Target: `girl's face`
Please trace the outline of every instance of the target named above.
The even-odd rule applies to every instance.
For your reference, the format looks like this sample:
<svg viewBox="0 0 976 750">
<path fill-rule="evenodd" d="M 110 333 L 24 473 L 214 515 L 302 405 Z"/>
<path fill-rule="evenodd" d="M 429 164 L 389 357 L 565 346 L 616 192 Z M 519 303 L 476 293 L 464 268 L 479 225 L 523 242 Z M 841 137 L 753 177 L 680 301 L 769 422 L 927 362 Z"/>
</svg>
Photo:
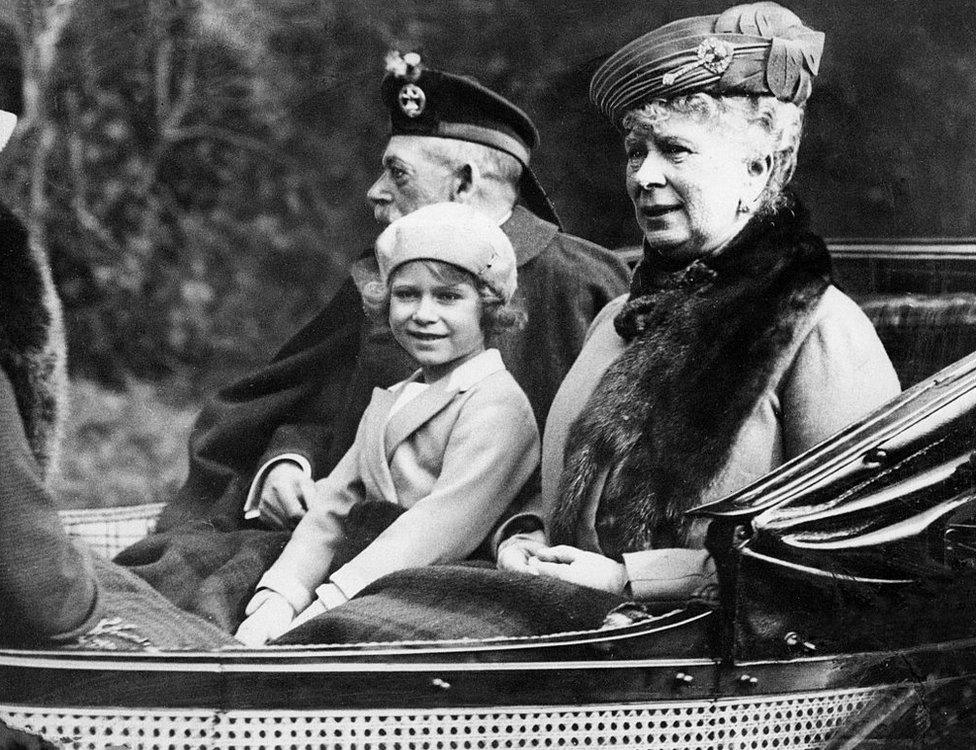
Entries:
<svg viewBox="0 0 976 750">
<path fill-rule="evenodd" d="M 729 133 L 717 123 L 687 114 L 674 113 L 649 130 L 634 130 L 625 137 L 628 160 L 626 177 L 628 193 L 634 205 L 637 221 L 643 232 L 647 245 L 666 257 L 689 262 L 707 255 L 722 247 L 740 231 L 750 215 L 739 211 L 740 205 L 752 205 L 768 179 L 770 161 L 755 157 L 741 137 Z"/>
<path fill-rule="evenodd" d="M 438 266 L 451 268 L 436 261 L 410 261 L 394 270 L 390 283 L 390 302 L 389 323 L 396 341 L 422 366 L 425 382 L 432 382 L 448 374 L 456 367 L 484 350 L 484 335 L 481 328 L 482 300 L 472 280 L 463 279 L 458 273 L 435 273 Z"/>
</svg>

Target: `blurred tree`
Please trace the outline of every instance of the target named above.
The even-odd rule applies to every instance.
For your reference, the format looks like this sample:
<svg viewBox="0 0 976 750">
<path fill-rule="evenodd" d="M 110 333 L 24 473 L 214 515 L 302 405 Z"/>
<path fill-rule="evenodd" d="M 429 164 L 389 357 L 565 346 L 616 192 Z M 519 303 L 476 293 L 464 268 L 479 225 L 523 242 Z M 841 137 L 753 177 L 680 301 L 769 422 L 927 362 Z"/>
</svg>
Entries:
<svg viewBox="0 0 976 750">
<path fill-rule="evenodd" d="M 321 302 L 325 280 L 336 277 L 341 259 L 324 250 L 320 235 L 330 218 L 322 192 L 325 184 L 296 159 L 289 142 L 295 134 L 279 125 L 288 120 L 287 102 L 263 70 L 271 25 L 260 7 L 241 2 L 225 8 L 208 2 L 114 2 L 76 2 L 54 41 L 53 62 L 41 83 L 43 95 L 32 137 L 25 138 L 40 207 L 42 237 L 55 263 L 68 316 L 75 369 L 111 380 L 177 371 L 202 373 L 214 366 L 223 373 L 247 366 L 266 351 L 269 327 L 284 329 Z"/>
<path fill-rule="evenodd" d="M 509 18 L 532 16 L 519 2 L 470 2 L 458 17 L 451 2 L 419 3 L 414 7 L 300 0 L 179 0 L 78 0 L 53 4 L 36 42 L 41 63 L 32 71 L 40 96 L 3 167 L 7 189 L 34 218 L 38 236 L 52 257 L 67 312 L 73 371 L 111 383 L 175 373 L 203 388 L 222 382 L 261 359 L 304 318 L 312 315 L 341 279 L 347 261 L 368 246 L 376 232 L 361 196 L 375 173 L 388 128 L 377 94 L 383 56 L 390 45 L 448 50 L 440 64 L 483 73 L 518 86 L 515 70 L 532 69 L 512 61 L 538 36 L 526 22 L 520 34 L 504 34 Z M 464 19 L 466 45 L 446 43 L 458 35 L 458 18 Z M 452 66 L 451 54 L 466 55 L 465 65 Z"/>
</svg>

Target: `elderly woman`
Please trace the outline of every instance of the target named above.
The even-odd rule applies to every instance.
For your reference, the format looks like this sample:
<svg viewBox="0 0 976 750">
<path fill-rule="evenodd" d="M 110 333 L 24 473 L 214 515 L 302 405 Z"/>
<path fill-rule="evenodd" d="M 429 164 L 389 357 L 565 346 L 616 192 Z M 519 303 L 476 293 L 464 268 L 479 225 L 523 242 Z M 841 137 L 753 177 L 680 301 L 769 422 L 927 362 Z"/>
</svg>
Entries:
<svg viewBox="0 0 976 750">
<path fill-rule="evenodd" d="M 499 550 L 499 568 L 545 575 L 638 599 L 681 600 L 711 594 L 716 569 L 703 545 L 707 522 L 687 519 L 685 510 L 729 494 L 813 446 L 898 393 L 897 377 L 872 327 L 855 303 L 831 284 L 831 263 L 823 241 L 809 230 L 807 211 L 786 188 L 795 168 L 806 102 L 819 64 L 824 37 L 774 2 L 739 5 L 721 14 L 678 20 L 636 39 L 611 56 L 594 75 L 590 90 L 593 103 L 621 129 L 627 158 L 626 184 L 643 237 L 644 253 L 627 296 L 608 306 L 593 324 L 586 345 L 556 396 L 545 431 L 542 506 L 513 519 Z"/>
<path fill-rule="evenodd" d="M 457 568 L 400 574 L 376 583 L 363 597 L 288 635 L 290 641 L 521 635 L 596 626 L 610 609 L 628 598 L 662 604 L 716 601 L 717 571 L 705 544 L 707 522 L 689 519 L 684 511 L 734 492 L 842 428 L 899 393 L 897 377 L 873 329 L 856 304 L 831 284 L 831 263 L 823 241 L 809 230 L 806 210 L 786 188 L 794 172 L 805 106 L 819 63 L 824 35 L 806 28 L 797 16 L 772 2 L 737 6 L 721 14 L 681 20 L 642 36 L 612 55 L 595 74 L 591 87 L 592 101 L 622 129 L 627 157 L 626 184 L 644 240 L 644 256 L 635 273 L 630 294 L 611 303 L 593 323 L 586 344 L 553 401 L 543 440 L 541 499 L 513 517 L 497 533 L 499 571 Z"/>
</svg>

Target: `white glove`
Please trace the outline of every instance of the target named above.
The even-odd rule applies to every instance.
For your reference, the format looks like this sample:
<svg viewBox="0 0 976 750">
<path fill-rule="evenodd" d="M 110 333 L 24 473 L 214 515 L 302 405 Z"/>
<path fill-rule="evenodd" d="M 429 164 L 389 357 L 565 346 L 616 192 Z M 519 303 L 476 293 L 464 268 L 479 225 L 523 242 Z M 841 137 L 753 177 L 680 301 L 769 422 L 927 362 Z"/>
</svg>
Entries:
<svg viewBox="0 0 976 750">
<path fill-rule="evenodd" d="M 283 634 L 290 626 L 295 617 L 295 610 L 285 597 L 278 593 L 269 589 L 260 589 L 252 597 L 245 610 L 246 618 L 235 633 L 235 638 L 251 647 L 259 647 Z"/>
</svg>

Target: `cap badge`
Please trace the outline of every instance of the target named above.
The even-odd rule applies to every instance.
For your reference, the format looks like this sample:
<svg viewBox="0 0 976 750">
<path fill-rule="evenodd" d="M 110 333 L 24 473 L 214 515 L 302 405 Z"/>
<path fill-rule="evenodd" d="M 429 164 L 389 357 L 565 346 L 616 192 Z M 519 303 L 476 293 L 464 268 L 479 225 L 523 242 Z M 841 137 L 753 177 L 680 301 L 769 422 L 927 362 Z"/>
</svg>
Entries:
<svg viewBox="0 0 976 750">
<path fill-rule="evenodd" d="M 682 76 L 698 67 L 702 67 L 712 73 L 719 75 L 723 73 L 730 65 L 734 56 L 735 50 L 731 43 L 710 36 L 701 42 L 696 51 L 696 60 L 688 63 L 673 71 L 666 74 L 661 78 L 664 86 L 671 86 Z"/>
<path fill-rule="evenodd" d="M 408 83 L 401 88 L 398 95 L 398 104 L 405 115 L 409 118 L 415 118 L 421 115 L 425 108 L 426 102 L 426 95 L 420 87 L 412 83 Z"/>
</svg>

